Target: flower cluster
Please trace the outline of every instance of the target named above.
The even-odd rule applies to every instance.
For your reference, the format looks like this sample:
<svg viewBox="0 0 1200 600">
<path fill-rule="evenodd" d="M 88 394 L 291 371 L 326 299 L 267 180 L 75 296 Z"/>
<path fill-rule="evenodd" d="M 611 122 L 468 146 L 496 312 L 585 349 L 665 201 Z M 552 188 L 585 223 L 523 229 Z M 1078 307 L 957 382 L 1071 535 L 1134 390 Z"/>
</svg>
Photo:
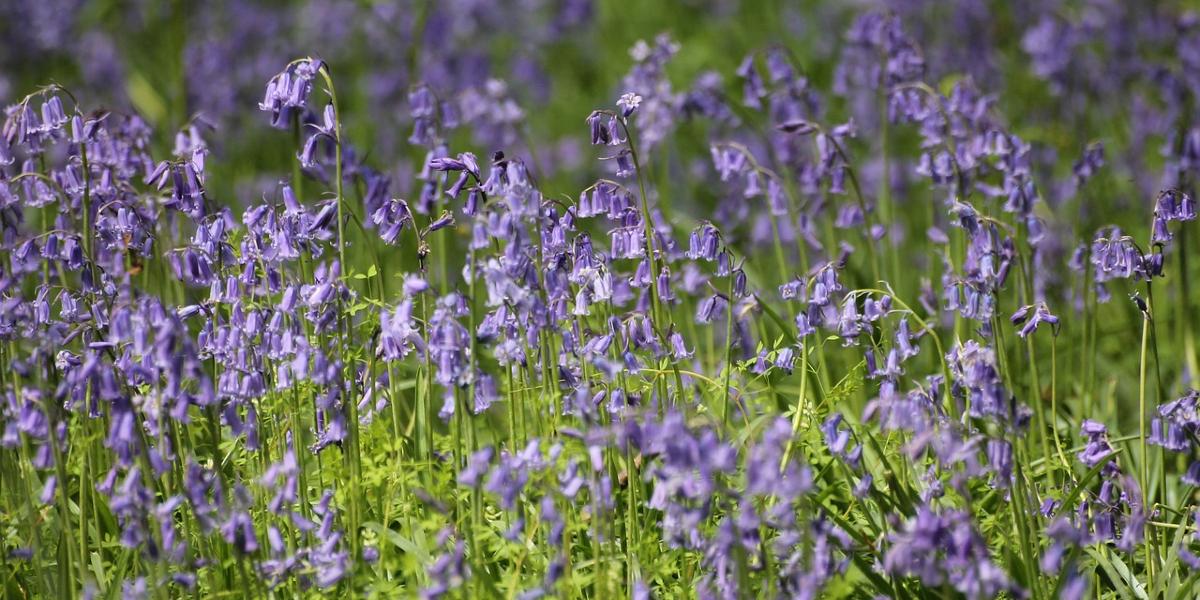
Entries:
<svg viewBox="0 0 1200 600">
<path fill-rule="evenodd" d="M 0 571 L 6 597 L 272 596 L 569 597 L 1137 597 L 1189 591 L 1200 565 L 1200 513 L 1190 490 L 1200 484 L 1200 393 L 1187 390 L 1199 372 L 1191 281 L 1200 126 L 1193 122 L 1200 20 L 1167 6 L 1145 14 L 1100 1 L 1080 12 L 1014 9 L 997 20 L 986 3 L 966 2 L 951 15 L 973 44 L 903 2 L 886 11 L 788 6 L 761 29 L 774 42 L 748 48 L 730 36 L 728 72 L 695 68 L 706 56 L 691 28 L 637 42 L 620 62 L 590 48 L 613 37 L 592 2 L 301 3 L 271 11 L 239 1 L 195 11 L 174 8 L 95 17 L 140 39 L 175 38 L 167 56 L 186 60 L 162 75 L 145 58 L 84 67 L 78 95 L 56 83 L 13 97 L 39 50 L 105 56 L 104 28 L 55 3 L 14 2 L 0 8 L 6 53 L 0 53 L 0 97 L 11 97 L 0 125 L 0 503 Z M 846 36 L 791 35 L 815 22 L 845 24 Z M 293 35 L 315 53 L 287 63 Z M 749 20 L 754 12 L 717 3 L 714 10 Z"/>
</svg>

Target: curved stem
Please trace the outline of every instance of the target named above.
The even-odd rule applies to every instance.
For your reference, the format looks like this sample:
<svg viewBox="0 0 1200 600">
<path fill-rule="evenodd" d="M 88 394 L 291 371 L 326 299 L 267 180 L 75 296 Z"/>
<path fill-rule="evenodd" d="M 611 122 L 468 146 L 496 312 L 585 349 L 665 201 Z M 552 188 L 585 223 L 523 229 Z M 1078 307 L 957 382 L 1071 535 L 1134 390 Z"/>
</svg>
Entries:
<svg viewBox="0 0 1200 600">
<path fill-rule="evenodd" d="M 841 145 L 833 135 L 824 134 L 833 145 L 837 153 L 845 165 L 845 169 L 855 196 L 858 207 L 862 213 L 867 228 L 866 235 L 867 249 L 871 263 L 874 282 L 880 281 L 880 269 L 878 251 L 873 234 L 873 218 L 866 204 L 855 170 L 851 165 L 848 156 Z"/>
</svg>

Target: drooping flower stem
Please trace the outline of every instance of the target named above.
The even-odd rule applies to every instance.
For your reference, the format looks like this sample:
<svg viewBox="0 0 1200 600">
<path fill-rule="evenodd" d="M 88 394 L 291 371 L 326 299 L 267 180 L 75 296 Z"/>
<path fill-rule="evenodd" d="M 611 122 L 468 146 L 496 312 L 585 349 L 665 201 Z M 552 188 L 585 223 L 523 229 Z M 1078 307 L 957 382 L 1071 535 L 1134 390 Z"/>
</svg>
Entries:
<svg viewBox="0 0 1200 600">
<path fill-rule="evenodd" d="M 1035 415 L 1035 422 L 1038 432 L 1038 438 L 1046 464 L 1050 465 L 1051 452 L 1046 432 L 1047 427 L 1054 428 L 1054 413 L 1048 419 L 1045 414 L 1045 404 L 1043 400 L 1037 356 L 1033 335 L 1024 335 L 1030 380 L 1030 389 L 1029 402 L 1033 404 Z M 1025 304 L 1032 304 L 1034 300 L 1034 292 L 1025 252 L 1018 252 L 1018 271 Z M 1018 235 L 1023 238 L 1024 228 L 1017 227 Z M 1064 468 L 1069 469 L 1070 463 L 1064 461 Z M 997 331 L 1001 331 L 997 323 Z"/>
<path fill-rule="evenodd" d="M 303 198 L 303 171 L 299 160 L 291 160 L 291 184 L 294 192 L 298 198 Z M 299 148 L 302 147 L 302 141 L 300 115 L 294 113 L 291 117 L 291 130 L 293 138 L 293 147 Z"/>
<path fill-rule="evenodd" d="M 1144 502 L 1150 509 L 1152 515 L 1159 503 L 1158 499 L 1160 495 L 1164 502 L 1168 501 L 1166 485 L 1165 459 L 1165 451 L 1160 445 L 1158 453 L 1157 470 L 1158 485 L 1155 489 L 1156 493 L 1152 496 L 1149 490 L 1143 490 Z M 1160 399 L 1165 392 L 1162 376 L 1156 323 L 1151 313 L 1149 325 L 1150 329 L 1150 344 L 1151 352 L 1154 362 L 1155 378 L 1154 405 L 1159 404 Z M 1161 558 L 1159 551 L 1163 549 L 1159 547 L 1159 540 L 1155 539 L 1161 532 L 1150 526 L 1147 538 L 1148 542 L 1147 553 L 1155 552 L 1153 559 L 1157 560 Z M 1152 310 L 1154 304 L 1153 287 L 1151 282 L 1147 281 L 1147 307 Z M 1151 577 L 1155 572 L 1155 564 L 1150 564 L 1150 571 Z"/>
<path fill-rule="evenodd" d="M 469 433 L 469 450 L 472 454 L 478 450 L 478 442 L 477 420 L 474 414 L 474 406 L 477 390 L 478 366 L 478 340 L 476 320 L 477 301 L 477 280 L 479 276 L 477 270 L 476 251 L 473 244 L 468 253 L 467 272 L 469 276 L 468 305 L 468 333 L 470 337 L 469 352 L 469 373 L 467 397 L 463 403 L 463 418 L 470 426 Z M 478 485 L 472 489 L 470 497 L 471 521 L 467 529 L 472 558 L 478 572 L 490 582 L 492 576 L 483 560 L 478 540 L 478 530 L 483 526 L 482 509 L 482 498 Z M 477 585 L 474 591 L 478 594 L 480 590 Z"/>
<path fill-rule="evenodd" d="M 933 341 L 941 366 L 942 375 L 946 384 L 942 386 L 946 408 L 950 415 L 954 415 L 954 409 L 950 390 L 951 374 L 944 347 L 936 329 L 932 327 L 904 302 L 892 292 L 876 288 L 862 288 L 855 291 L 863 295 L 868 293 L 889 296 L 899 309 L 912 318 L 923 331 L 928 333 Z"/>
<path fill-rule="evenodd" d="M 1036 426 L 1038 430 L 1038 439 L 1042 449 L 1044 459 L 1050 464 L 1050 450 L 1046 430 L 1047 426 L 1054 427 L 1045 415 L 1045 407 L 1042 399 L 1039 373 L 1036 364 L 1036 354 L 1034 342 L 1031 335 L 1025 337 L 1026 353 L 1029 361 L 1030 385 L 1030 400 L 1035 407 Z"/>
<path fill-rule="evenodd" d="M 1082 397 L 1083 411 L 1089 415 L 1094 408 L 1094 398 L 1091 378 L 1094 374 L 1095 318 L 1095 287 L 1091 284 L 1092 274 L 1091 260 L 1087 260 L 1085 267 L 1081 285 L 1081 296 L 1083 300 L 1083 314 L 1082 349 L 1079 359 L 1079 373 L 1077 377 Z"/>
<path fill-rule="evenodd" d="M 93 230 L 91 219 L 92 211 L 91 207 L 90 176 L 90 168 L 85 140 L 80 143 L 80 157 L 82 170 L 83 186 L 82 211 L 84 247 L 88 262 L 88 267 L 91 278 L 91 288 L 95 289 L 99 284 L 95 265 L 96 257 L 94 253 Z"/>
<path fill-rule="evenodd" d="M 418 442 L 418 455 L 425 467 L 421 469 L 422 486 L 431 486 L 434 461 L 433 428 L 430 418 L 433 404 L 432 388 L 433 384 L 433 368 L 431 354 L 428 350 L 430 341 L 428 301 L 425 294 L 421 294 L 420 303 L 423 342 L 426 349 L 423 353 L 424 359 L 418 372 L 419 387 L 417 391 L 417 411 L 416 422 Z M 422 262 L 422 273 L 424 276 L 424 266 Z M 424 245 L 424 239 L 419 244 Z"/>
<path fill-rule="evenodd" d="M 833 135 L 825 134 L 845 166 L 846 175 L 853 191 L 856 202 L 863 215 L 866 225 L 865 240 L 873 277 L 872 286 L 881 281 L 881 271 L 877 245 L 874 236 L 874 220 L 862 192 L 855 169 L 850 162 L 849 158 L 840 142 Z"/>
<path fill-rule="evenodd" d="M 797 198 L 797 193 L 795 187 L 795 175 L 787 165 L 781 164 L 773 145 L 765 135 L 763 141 L 768 150 L 770 159 L 775 170 L 769 172 L 780 181 L 787 201 L 787 217 L 794 230 L 794 236 L 800 263 L 800 273 L 807 274 L 810 265 L 807 242 L 801 226 L 800 213 L 801 208 Z M 745 154 L 753 160 L 753 155 L 746 149 Z M 761 171 L 767 172 L 769 170 L 759 167 Z M 775 229 L 777 236 L 779 230 Z"/>
<path fill-rule="evenodd" d="M 87 150 L 88 140 L 84 139 L 79 142 L 79 153 L 81 166 L 82 190 L 82 211 L 84 248 L 88 263 L 92 290 L 99 285 L 95 263 L 93 227 L 91 221 L 91 172 Z M 65 471 L 65 455 L 61 452 L 57 439 L 56 431 L 52 430 L 50 436 L 56 456 L 55 462 L 58 469 L 58 481 L 64 524 L 69 524 L 67 508 L 70 504 L 67 490 L 68 480 Z M 87 581 L 85 561 L 82 557 L 86 556 L 87 546 L 85 529 L 86 515 L 84 508 L 84 499 L 88 494 L 87 490 L 90 486 L 82 484 L 88 479 L 82 478 L 80 486 L 79 514 L 80 518 L 80 547 L 81 559 L 79 564 L 81 585 Z M 76 114 L 80 113 L 77 99 L 68 91 L 62 90 L 71 98 Z M 63 536 L 68 542 L 68 557 L 72 555 L 70 543 L 71 536 L 64 532 Z M 85 387 L 89 393 L 92 387 L 90 382 Z M 73 598 L 78 590 L 72 589 L 70 593 Z"/>
<path fill-rule="evenodd" d="M 635 496 L 634 491 L 636 483 L 632 447 L 627 445 L 625 451 L 626 473 L 626 504 L 625 527 L 626 570 L 627 578 L 626 583 L 628 591 L 633 589 L 638 576 L 638 563 L 636 549 L 636 542 L 638 538 Z"/>
<path fill-rule="evenodd" d="M 715 148 L 728 148 L 736 151 L 748 161 L 752 172 L 758 176 L 763 177 L 783 190 L 788 203 L 787 210 L 789 220 L 796 231 L 795 235 L 797 240 L 798 252 L 801 259 L 801 273 L 806 272 L 808 267 L 806 248 L 795 217 L 795 203 L 790 179 L 781 177 L 774 171 L 759 164 L 753 153 L 745 145 L 735 142 L 722 142 L 713 146 Z M 782 219 L 773 219 L 771 224 L 773 249 L 774 249 L 779 279 L 777 283 L 782 284 L 787 283 L 793 276 L 791 266 L 787 259 L 783 244 L 782 227 Z M 774 150 L 769 153 L 774 157 Z"/>
<path fill-rule="evenodd" d="M 550 330 L 544 329 L 538 332 L 539 353 L 541 361 L 543 395 L 549 397 L 551 431 L 557 432 L 559 425 L 559 419 L 563 412 L 563 400 L 557 373 L 551 363 L 554 357 L 559 356 L 556 337 Z M 546 259 L 543 246 L 541 231 L 529 231 L 530 238 L 536 241 L 537 260 L 539 265 L 546 265 Z M 549 298 L 545 290 L 545 285 L 540 285 L 542 301 L 549 304 Z M 475 343 L 474 320 L 472 316 L 471 336 L 473 348 Z M 472 260 L 469 267 L 474 275 L 475 264 Z M 545 273 L 539 273 L 544 282 Z"/>
<path fill-rule="evenodd" d="M 506 402 L 508 406 L 508 425 L 509 443 L 515 443 L 519 438 L 517 429 L 518 425 L 517 411 L 518 405 L 518 401 L 512 372 L 515 366 L 510 364 L 505 367 L 506 387 Z"/>
<path fill-rule="evenodd" d="M 294 444 L 297 449 L 295 453 L 297 461 L 298 479 L 298 497 L 302 515 L 309 519 L 311 514 L 311 505 L 308 500 L 307 467 L 308 453 L 305 432 L 307 428 L 302 418 L 303 408 L 298 387 L 293 385 L 291 393 L 292 404 L 291 408 L 292 414 L 290 418 Z"/>
</svg>

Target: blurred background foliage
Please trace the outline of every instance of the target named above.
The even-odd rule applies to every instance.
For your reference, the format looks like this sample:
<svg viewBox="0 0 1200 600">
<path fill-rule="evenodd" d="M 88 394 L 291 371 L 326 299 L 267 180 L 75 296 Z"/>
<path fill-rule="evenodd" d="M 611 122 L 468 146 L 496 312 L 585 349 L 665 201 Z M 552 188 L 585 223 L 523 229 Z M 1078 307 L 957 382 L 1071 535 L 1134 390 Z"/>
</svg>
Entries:
<svg viewBox="0 0 1200 600">
<path fill-rule="evenodd" d="M 0 4 L 0 98 L 12 102 L 50 80 L 66 85 L 90 107 L 138 112 L 156 131 L 157 154 L 170 147 L 174 132 L 196 116 L 215 127 L 212 188 L 216 198 L 252 200 L 271 186 L 271 173 L 291 170 L 293 146 L 253 110 L 267 80 L 292 58 L 310 55 L 328 60 L 337 75 L 349 137 L 375 168 L 393 174 L 397 192 L 411 192 L 411 174 L 423 151 L 403 143 L 411 126 L 405 95 L 413 84 L 426 81 L 442 94 L 497 93 L 514 101 L 513 130 L 485 139 L 473 128 L 475 139 L 450 139 L 452 147 L 484 155 L 502 149 L 532 160 L 550 189 L 569 191 L 587 182 L 581 121 L 592 108 L 611 104 L 620 93 L 634 43 L 667 33 L 684 49 L 669 63 L 668 76 L 679 91 L 712 72 L 731 97 L 741 96 L 734 70 L 748 53 L 777 45 L 788 47 L 815 90 L 830 90 L 847 29 L 856 14 L 879 8 L 899 13 L 913 38 L 921 41 L 932 81 L 942 81 L 946 90 L 960 78 L 971 78 L 983 92 L 995 95 L 997 114 L 1023 117 L 1009 126 L 1043 154 L 1077 156 L 1087 141 L 1104 139 L 1110 151 L 1130 145 L 1130 107 L 1115 106 L 1102 95 L 1129 82 L 1130 72 L 1106 58 L 1116 53 L 1145 54 L 1145 49 L 1120 47 L 1102 33 L 1149 13 L 1174 14 L 1185 2 L 1040 2 L 873 0 L 837 2 L 766 0 L 671 0 L 632 3 L 623 0 L 275 1 L 9 0 Z M 1064 70 L 1109 71 L 1110 88 L 1097 90 L 1086 75 L 1070 79 L 1039 76 L 1036 56 L 1022 49 L 1042 22 L 1092 23 L 1096 38 L 1071 41 L 1072 61 Z M 707 157 L 698 124 L 684 127 L 667 152 L 696 147 L 695 160 Z M 841 97 L 827 95 L 827 121 L 836 122 L 850 115 Z M 1138 45 L 1147 38 L 1130 32 L 1123 37 Z M 1146 153 L 1148 171 L 1157 166 L 1155 153 Z M 1068 169 L 1070 161 L 1038 161 Z"/>
<path fill-rule="evenodd" d="M 816 90 L 830 90 L 845 31 L 856 14 L 879 7 L 897 12 L 931 55 L 927 66 L 949 85 L 958 78 L 971 77 L 987 92 L 997 92 L 999 113 L 1030 115 L 1053 104 L 1048 84 L 1031 76 L 1028 56 L 1021 52 L 1022 27 L 1055 9 L 1047 3 L 895 1 L 675 0 L 630 3 L 624 0 L 389 1 L 369 0 L 254 1 L 11 0 L 0 4 L 0 33 L 6 50 L 0 54 L 0 97 L 11 101 L 52 80 L 71 88 L 89 107 L 138 112 L 156 131 L 157 150 L 169 149 L 174 132 L 196 116 L 225 133 L 213 136 L 216 171 L 209 189 L 224 198 L 264 171 L 289 172 L 293 148 L 253 110 L 267 80 L 292 58 L 313 55 L 331 63 L 339 85 L 348 135 L 376 168 L 405 175 L 421 157 L 403 143 L 410 127 L 405 94 L 414 83 L 428 82 L 444 94 L 502 86 L 520 109 L 517 138 L 462 140 L 483 156 L 495 150 L 538 155 L 542 175 L 567 174 L 583 162 L 582 119 L 593 107 L 609 105 L 617 97 L 635 43 L 666 32 L 684 49 L 670 62 L 668 77 L 681 90 L 706 73 L 716 73 L 729 96 L 741 95 L 734 71 L 748 53 L 781 44 L 789 49 Z M 1077 112 L 1074 124 L 1047 118 L 1017 129 L 1028 139 L 1075 153 L 1087 113 Z M 685 127 L 674 149 L 697 147 L 703 159 L 708 147 L 685 143 L 701 136 Z M 838 98 L 828 98 L 831 123 L 847 115 Z M 968 46 L 935 43 L 940 39 L 970 41 Z M 546 147 L 528 148 L 531 139 Z M 987 87 L 1003 79 L 1004 87 Z"/>
</svg>

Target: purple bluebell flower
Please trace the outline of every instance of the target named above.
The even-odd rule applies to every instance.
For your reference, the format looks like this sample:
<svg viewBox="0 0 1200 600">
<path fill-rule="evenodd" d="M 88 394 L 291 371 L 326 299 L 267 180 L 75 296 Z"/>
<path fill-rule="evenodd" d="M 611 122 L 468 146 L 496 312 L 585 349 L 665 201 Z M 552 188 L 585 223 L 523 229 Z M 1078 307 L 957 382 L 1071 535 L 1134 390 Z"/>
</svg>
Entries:
<svg viewBox="0 0 1200 600">
<path fill-rule="evenodd" d="M 936 512 L 928 506 L 919 506 L 916 515 L 905 523 L 901 529 L 889 536 L 890 545 L 883 560 L 884 569 L 890 573 L 915 577 L 927 586 L 936 588 L 947 584 L 969 598 L 992 598 L 1004 591 L 1020 594 L 1020 590 L 1000 567 L 993 562 L 986 544 L 966 513 L 958 511 Z"/>
<path fill-rule="evenodd" d="M 1086 147 L 1082 156 L 1073 165 L 1072 170 L 1075 180 L 1076 188 L 1080 188 L 1105 165 L 1105 146 L 1100 142 L 1095 142 Z"/>
<path fill-rule="evenodd" d="M 627 118 L 631 116 L 637 109 L 643 100 L 641 96 L 635 93 L 627 92 L 620 97 L 617 101 L 616 104 L 621 110 L 623 116 Z"/>
<path fill-rule="evenodd" d="M 263 100 L 258 104 L 261 110 L 272 113 L 272 125 L 279 128 L 284 128 L 290 125 L 292 115 L 305 108 L 313 86 L 312 82 L 323 67 L 322 60 L 307 58 L 294 62 L 268 82 Z"/>
<path fill-rule="evenodd" d="M 959 401 L 969 404 L 969 414 L 974 417 L 995 419 L 1002 424 L 1021 429 L 1027 421 L 1029 408 L 1012 400 L 1001 379 L 996 364 L 995 354 L 992 349 L 980 345 L 974 340 L 970 340 L 951 351 L 947 356 L 950 372 L 953 379 L 952 391 Z"/>
<path fill-rule="evenodd" d="M 469 459 L 466 467 L 459 473 L 458 478 L 459 484 L 469 487 L 477 487 L 482 480 L 483 475 L 487 472 L 492 457 L 494 453 L 494 449 L 489 446 L 474 453 Z"/>
<path fill-rule="evenodd" d="M 851 430 L 840 428 L 844 418 L 841 413 L 834 413 L 823 422 L 821 426 L 825 444 L 830 453 L 844 461 L 852 468 L 857 469 L 862 451 L 861 445 L 856 445 L 853 449 L 848 448 L 851 437 Z"/>
<path fill-rule="evenodd" d="M 1154 214 L 1156 218 L 1168 221 L 1190 221 L 1196 219 L 1196 205 L 1191 196 L 1178 190 L 1171 189 L 1160 192 L 1155 205 Z"/>
<path fill-rule="evenodd" d="M 388 244 L 395 244 L 404 227 L 412 224 L 412 215 L 406 201 L 394 198 L 380 203 L 378 208 L 371 214 L 371 221 L 378 229 L 380 237 Z"/>
<path fill-rule="evenodd" d="M 1081 427 L 1081 433 L 1089 438 L 1086 447 L 1077 456 L 1081 462 L 1090 468 L 1099 464 L 1115 452 L 1107 440 L 1107 429 L 1103 424 L 1090 420 L 1085 420 Z"/>
<path fill-rule="evenodd" d="M 1059 319 L 1050 313 L 1048 308 L 1044 302 L 1040 302 L 1034 305 L 1023 306 L 1012 315 L 1010 319 L 1013 324 L 1022 326 L 1017 333 L 1021 337 L 1025 337 L 1034 332 L 1043 323 L 1048 324 L 1056 336 L 1058 332 Z"/>
<path fill-rule="evenodd" d="M 1179 453 L 1190 452 L 1196 445 L 1196 436 L 1200 428 L 1200 419 L 1197 415 L 1197 404 L 1200 393 L 1190 390 L 1185 396 L 1157 407 L 1157 415 L 1151 420 L 1151 432 L 1147 439 L 1148 443 L 1159 446 L 1168 451 Z M 1200 463 L 1192 461 L 1180 480 L 1189 485 L 1197 485 L 1200 481 Z"/>
<path fill-rule="evenodd" d="M 688 258 L 695 260 L 700 260 L 711 261 L 716 260 L 720 246 L 719 232 L 711 224 L 705 223 L 692 232 L 689 243 Z"/>
</svg>

